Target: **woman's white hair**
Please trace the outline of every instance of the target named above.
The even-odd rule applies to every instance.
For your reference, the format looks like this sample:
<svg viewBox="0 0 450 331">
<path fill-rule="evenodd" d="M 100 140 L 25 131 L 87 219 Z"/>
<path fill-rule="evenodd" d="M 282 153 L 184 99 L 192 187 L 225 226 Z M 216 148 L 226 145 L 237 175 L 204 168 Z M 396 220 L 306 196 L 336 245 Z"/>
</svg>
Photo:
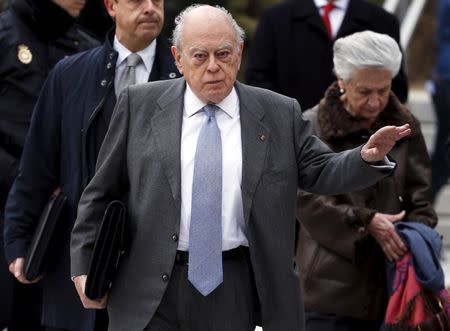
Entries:
<svg viewBox="0 0 450 331">
<path fill-rule="evenodd" d="M 220 6 L 213 6 L 201 4 L 193 4 L 183 10 L 175 19 L 175 27 L 172 34 L 172 44 L 179 50 L 181 50 L 182 44 L 181 40 L 182 36 L 183 28 L 186 16 L 195 9 L 202 7 L 211 7 L 216 8 L 222 12 L 225 16 L 234 30 L 236 37 L 236 41 L 240 44 L 244 41 L 245 37 L 245 33 L 243 29 L 239 26 L 231 14 L 224 8 Z"/>
<path fill-rule="evenodd" d="M 402 54 L 398 44 L 394 39 L 387 35 L 368 31 L 362 31 L 336 40 L 333 49 L 333 54 L 334 70 L 338 78 L 343 79 L 346 83 L 351 79 L 356 70 L 370 68 L 374 68 L 390 70 L 393 78 L 397 75 L 400 69 L 402 58 Z"/>
</svg>

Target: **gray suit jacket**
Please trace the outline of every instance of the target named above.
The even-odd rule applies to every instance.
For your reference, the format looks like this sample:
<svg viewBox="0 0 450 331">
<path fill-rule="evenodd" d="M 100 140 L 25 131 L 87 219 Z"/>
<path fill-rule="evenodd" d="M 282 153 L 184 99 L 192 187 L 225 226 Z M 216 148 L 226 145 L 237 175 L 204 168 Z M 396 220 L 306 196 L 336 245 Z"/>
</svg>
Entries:
<svg viewBox="0 0 450 331">
<path fill-rule="evenodd" d="M 116 107 L 110 126 L 99 155 L 96 174 L 85 190 L 79 203 L 78 216 L 72 235 L 71 248 L 72 275 L 86 274 L 95 238 L 104 209 L 111 200 L 127 196 L 131 245 L 129 253 L 123 261 L 109 295 L 108 306 L 111 330 L 141 330 L 148 324 L 159 304 L 168 283 L 163 275 L 171 275 L 177 247 L 172 235 L 179 233 L 181 195 L 180 146 L 185 80 L 181 78 L 176 80 L 156 82 L 130 87 L 121 97 Z M 242 184 L 242 198 L 251 258 L 259 300 L 264 331 L 303 331 L 304 318 L 302 298 L 298 278 L 298 271 L 294 264 L 296 192 L 298 186 L 315 193 L 336 194 L 370 185 L 391 172 L 377 170 L 367 165 L 361 158 L 359 148 L 336 155 L 315 136 L 311 136 L 311 124 L 303 120 L 298 102 L 270 91 L 235 83 L 240 102 L 243 157 Z"/>
</svg>

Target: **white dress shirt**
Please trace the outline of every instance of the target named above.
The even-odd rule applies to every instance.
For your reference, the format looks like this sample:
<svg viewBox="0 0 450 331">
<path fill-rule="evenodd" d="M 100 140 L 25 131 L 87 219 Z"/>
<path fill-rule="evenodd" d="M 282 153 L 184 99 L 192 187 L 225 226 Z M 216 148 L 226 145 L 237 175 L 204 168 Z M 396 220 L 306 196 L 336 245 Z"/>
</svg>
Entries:
<svg viewBox="0 0 450 331">
<path fill-rule="evenodd" d="M 136 84 L 144 83 L 148 81 L 153 65 L 155 57 L 156 51 L 156 37 L 152 42 L 152 43 L 142 50 L 135 53 L 141 56 L 142 61 L 136 66 Z M 116 87 L 120 78 L 122 73 L 126 66 L 126 59 L 132 52 L 125 47 L 124 45 L 120 43 L 115 35 L 113 46 L 113 48 L 118 52 L 118 56 L 116 64 L 115 78 L 114 83 Z"/>
<path fill-rule="evenodd" d="M 335 38 L 340 28 L 344 18 L 350 0 L 334 0 L 333 3 L 335 7 L 334 9 L 330 11 L 329 15 L 332 35 L 333 39 Z M 318 9 L 321 16 L 323 15 L 323 8 L 328 2 L 328 0 L 314 0 L 315 4 Z"/>
<path fill-rule="evenodd" d="M 240 113 L 238 96 L 234 88 L 231 92 L 222 102 L 216 105 L 221 109 L 216 111 L 216 120 L 221 133 L 222 149 L 222 180 L 223 184 L 222 191 L 222 251 L 229 250 L 242 245 L 248 246 L 248 241 L 245 235 L 245 223 L 244 219 L 241 187 L 242 177 L 242 149 L 241 134 Z M 191 215 L 192 189 L 195 153 L 199 134 L 202 126 L 207 117 L 205 113 L 201 110 L 206 104 L 196 97 L 188 85 L 184 97 L 184 103 L 181 140 L 181 217 L 178 250 L 189 251 L 189 231 Z"/>
</svg>

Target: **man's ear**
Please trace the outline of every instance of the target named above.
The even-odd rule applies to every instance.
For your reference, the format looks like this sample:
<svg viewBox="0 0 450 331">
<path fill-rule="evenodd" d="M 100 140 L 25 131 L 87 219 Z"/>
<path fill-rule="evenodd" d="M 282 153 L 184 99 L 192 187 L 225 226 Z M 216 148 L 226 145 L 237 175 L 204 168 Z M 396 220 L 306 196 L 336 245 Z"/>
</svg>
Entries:
<svg viewBox="0 0 450 331">
<path fill-rule="evenodd" d="M 175 63 L 178 69 L 181 74 L 183 73 L 182 70 L 181 57 L 181 53 L 177 48 L 176 46 L 172 46 L 171 49 L 171 51 L 175 61 Z M 108 0 L 104 0 L 106 1 Z"/>
<path fill-rule="evenodd" d="M 244 46 L 244 42 L 240 42 L 238 48 L 238 52 L 239 60 L 238 69 L 240 69 L 241 65 L 242 57 Z"/>
<path fill-rule="evenodd" d="M 240 42 L 239 45 L 240 55 L 242 55 L 244 47 L 244 42 Z"/>
<path fill-rule="evenodd" d="M 104 2 L 105 7 L 110 17 L 114 20 L 115 16 L 115 5 L 116 1 L 120 1 L 118 0 L 103 0 Z"/>
</svg>

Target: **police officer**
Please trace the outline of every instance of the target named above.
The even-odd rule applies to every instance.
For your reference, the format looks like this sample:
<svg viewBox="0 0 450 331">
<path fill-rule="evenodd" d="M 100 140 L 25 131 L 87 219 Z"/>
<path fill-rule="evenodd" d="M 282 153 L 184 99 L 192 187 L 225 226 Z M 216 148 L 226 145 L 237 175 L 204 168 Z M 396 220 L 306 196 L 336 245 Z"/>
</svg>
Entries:
<svg viewBox="0 0 450 331">
<path fill-rule="evenodd" d="M 6 197 L 17 171 L 32 112 L 42 86 L 50 70 L 60 59 L 80 51 L 96 46 L 99 42 L 73 23 L 85 4 L 83 0 L 12 0 L 8 10 L 0 14 L 0 244 L 3 248 L 3 216 Z M 0 256 L 0 291 L 2 299 L 0 301 L 0 330 L 7 326 L 9 331 L 20 330 L 35 331 L 39 329 L 41 297 L 38 285 L 24 286 L 15 281 L 9 273 L 3 252 Z"/>
</svg>

